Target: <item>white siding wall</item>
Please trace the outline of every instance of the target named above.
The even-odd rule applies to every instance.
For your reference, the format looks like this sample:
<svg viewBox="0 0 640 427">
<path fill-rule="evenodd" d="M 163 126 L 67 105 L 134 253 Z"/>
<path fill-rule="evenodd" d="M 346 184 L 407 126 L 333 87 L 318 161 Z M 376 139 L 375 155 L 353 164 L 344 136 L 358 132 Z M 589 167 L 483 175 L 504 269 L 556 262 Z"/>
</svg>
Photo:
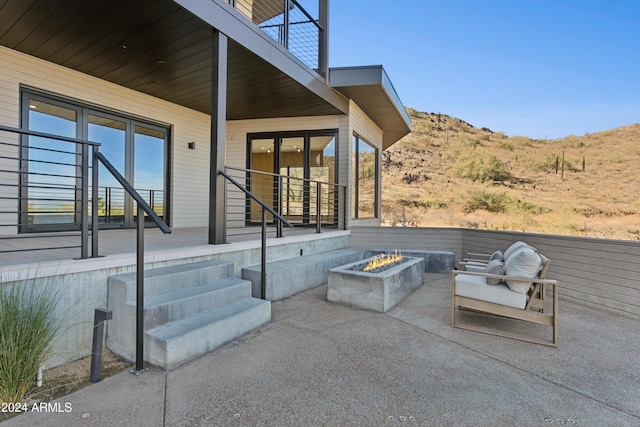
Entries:
<svg viewBox="0 0 640 427">
<path fill-rule="evenodd" d="M 7 126 L 19 127 L 19 102 L 20 84 L 71 99 L 173 126 L 172 145 L 172 227 L 205 226 L 208 222 L 208 186 L 210 123 L 209 116 L 66 68 L 2 47 L 0 49 L 0 123 Z M 186 144 L 190 141 L 196 141 L 196 150 L 189 150 Z"/>
<path fill-rule="evenodd" d="M 381 165 L 383 136 L 383 132 L 360 108 L 355 102 L 350 101 L 349 122 L 349 143 L 347 147 L 349 151 L 348 160 L 351 166 L 352 146 L 352 135 L 356 133 L 374 147 L 378 149 L 378 164 Z M 378 210 L 378 218 L 353 220 L 352 215 L 351 183 L 353 172 L 349 166 L 349 175 L 348 180 L 349 184 L 348 205 L 348 218 L 350 222 L 350 226 L 357 225 L 379 225 L 381 222 L 381 184 L 382 175 L 381 166 L 378 171 L 376 179 L 379 186 L 378 198 L 377 202 Z"/>
</svg>

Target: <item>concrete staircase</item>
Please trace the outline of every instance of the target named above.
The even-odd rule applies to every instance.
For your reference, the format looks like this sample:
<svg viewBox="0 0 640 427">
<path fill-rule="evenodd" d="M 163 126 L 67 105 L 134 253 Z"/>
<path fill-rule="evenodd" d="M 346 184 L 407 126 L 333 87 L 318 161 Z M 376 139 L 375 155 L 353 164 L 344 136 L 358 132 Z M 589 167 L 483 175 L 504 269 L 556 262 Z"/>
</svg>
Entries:
<svg viewBox="0 0 640 427">
<path fill-rule="evenodd" d="M 270 302 L 251 297 L 252 287 L 251 282 L 233 277 L 233 264 L 225 261 L 213 260 L 145 270 L 144 355 L 146 363 L 169 370 L 198 357 L 262 325 L 271 319 Z M 113 319 L 107 323 L 107 347 L 115 353 L 129 360 L 135 360 L 136 296 L 136 281 L 135 272 L 108 277 L 108 308 L 113 311 Z"/>
</svg>

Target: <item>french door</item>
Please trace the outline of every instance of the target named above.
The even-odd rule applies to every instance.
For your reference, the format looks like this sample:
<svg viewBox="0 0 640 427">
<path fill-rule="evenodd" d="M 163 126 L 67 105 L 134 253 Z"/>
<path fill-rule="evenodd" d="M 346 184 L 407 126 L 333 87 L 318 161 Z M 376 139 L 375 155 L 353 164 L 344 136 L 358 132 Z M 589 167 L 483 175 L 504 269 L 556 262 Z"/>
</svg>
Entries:
<svg viewBox="0 0 640 427">
<path fill-rule="evenodd" d="M 168 182 L 167 178 L 168 140 L 168 131 L 166 127 L 141 121 L 133 118 L 24 91 L 22 97 L 23 127 L 29 130 L 101 143 L 100 151 L 146 200 L 158 215 L 166 220 Z M 25 181 L 21 187 L 21 232 L 52 231 L 77 228 L 80 209 L 78 196 L 80 145 L 69 142 L 31 136 L 23 140 L 21 164 Z M 135 226 L 137 219 L 137 208 L 122 187 L 100 163 L 98 190 L 99 223 L 101 228 L 129 228 Z"/>
<path fill-rule="evenodd" d="M 335 195 L 331 186 L 336 180 L 336 153 L 337 131 L 314 131 L 267 133 L 253 134 L 248 135 L 248 145 L 247 168 L 252 170 L 247 185 L 251 192 L 290 222 L 300 225 L 315 224 L 315 217 L 319 209 L 325 222 L 334 223 Z M 260 223 L 261 210 L 257 203 L 249 200 L 247 217 L 250 224 Z M 317 203 L 317 182 L 323 182 L 323 189 L 321 205 Z"/>
</svg>

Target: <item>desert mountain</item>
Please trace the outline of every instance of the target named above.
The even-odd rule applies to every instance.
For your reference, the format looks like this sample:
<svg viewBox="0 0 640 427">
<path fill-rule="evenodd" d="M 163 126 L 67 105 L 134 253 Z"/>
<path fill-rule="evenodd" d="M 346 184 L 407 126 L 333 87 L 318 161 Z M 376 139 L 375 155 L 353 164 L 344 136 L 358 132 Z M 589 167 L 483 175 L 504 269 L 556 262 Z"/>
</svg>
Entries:
<svg viewBox="0 0 640 427">
<path fill-rule="evenodd" d="M 551 140 L 537 140 L 519 136 L 513 137 L 485 128 L 477 128 L 462 120 L 438 113 L 426 113 L 408 109 L 413 122 L 413 131 L 383 153 L 382 172 L 383 224 L 403 226 L 423 226 L 468 227 L 635 240 L 640 240 L 640 203 L 638 186 L 640 179 L 640 123 L 596 133 Z"/>
</svg>

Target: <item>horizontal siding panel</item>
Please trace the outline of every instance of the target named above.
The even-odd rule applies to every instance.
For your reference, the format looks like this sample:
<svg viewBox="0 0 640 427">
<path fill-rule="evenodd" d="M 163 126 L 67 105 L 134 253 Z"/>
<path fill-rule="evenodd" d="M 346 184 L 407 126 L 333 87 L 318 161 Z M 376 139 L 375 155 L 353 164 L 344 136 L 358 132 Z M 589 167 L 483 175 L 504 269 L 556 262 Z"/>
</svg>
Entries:
<svg viewBox="0 0 640 427">
<path fill-rule="evenodd" d="M 535 247 L 551 260 L 548 277 L 558 280 L 560 296 L 636 316 L 640 315 L 640 243 L 625 241 L 566 236 L 544 235 L 525 233 L 499 232 L 486 230 L 464 230 L 462 244 L 464 252 L 481 252 L 490 253 L 495 249 L 505 250 L 510 244 L 518 240 L 524 241 Z"/>
</svg>

